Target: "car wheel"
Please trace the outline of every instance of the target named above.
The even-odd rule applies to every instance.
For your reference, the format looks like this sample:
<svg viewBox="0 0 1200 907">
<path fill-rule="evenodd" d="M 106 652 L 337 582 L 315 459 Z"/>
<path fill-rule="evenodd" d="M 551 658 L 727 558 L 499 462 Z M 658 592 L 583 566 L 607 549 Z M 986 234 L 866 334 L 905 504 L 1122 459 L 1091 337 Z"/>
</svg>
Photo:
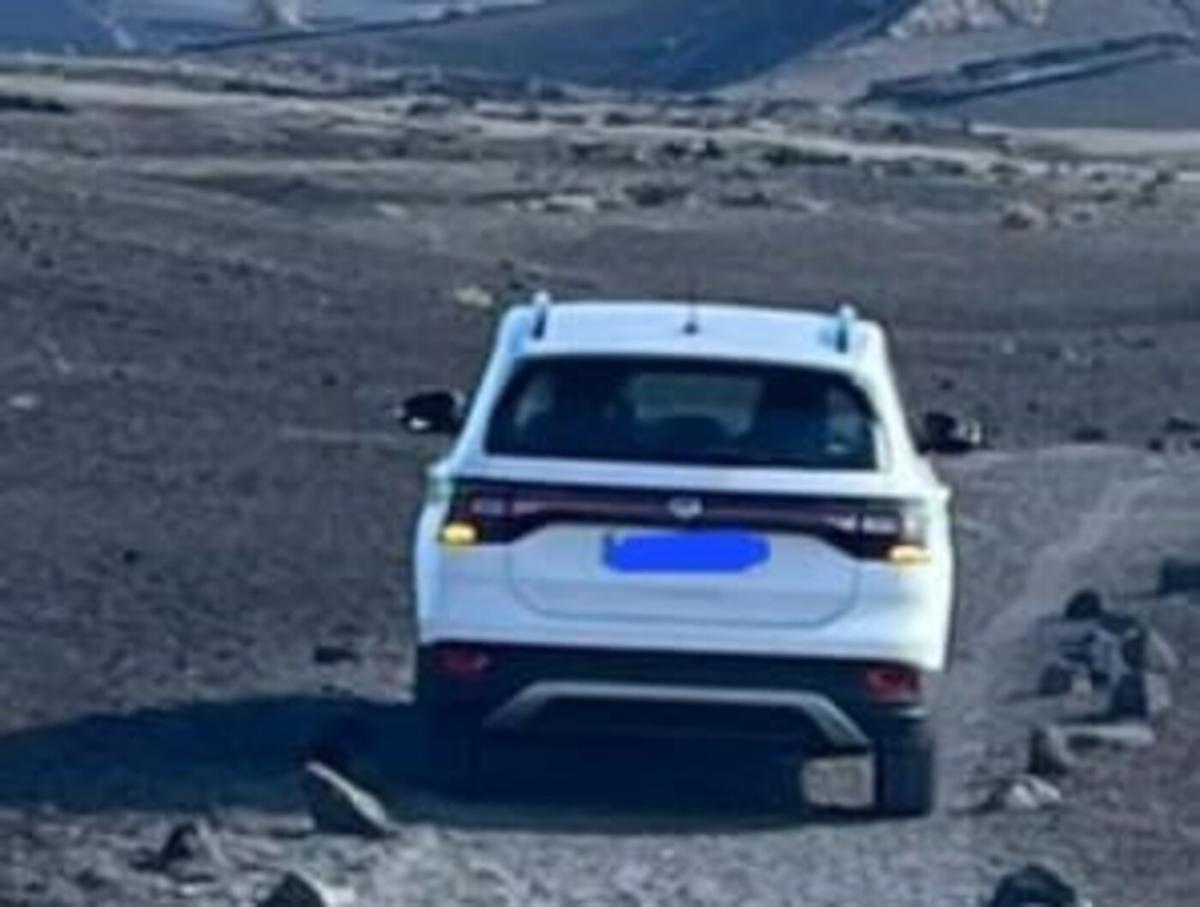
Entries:
<svg viewBox="0 0 1200 907">
<path fill-rule="evenodd" d="M 482 775 L 480 761 L 482 732 L 476 723 L 456 715 L 446 715 L 433 712 L 424 716 L 424 736 L 425 772 L 429 785 L 437 791 L 454 797 L 467 798 L 478 796 L 482 791 Z"/>
<path fill-rule="evenodd" d="M 925 729 L 898 740 L 885 740 L 880 743 L 875 755 L 875 810 L 878 815 L 899 818 L 912 818 L 930 815 L 936 809 L 937 789 L 937 746 L 935 738 Z"/>
</svg>

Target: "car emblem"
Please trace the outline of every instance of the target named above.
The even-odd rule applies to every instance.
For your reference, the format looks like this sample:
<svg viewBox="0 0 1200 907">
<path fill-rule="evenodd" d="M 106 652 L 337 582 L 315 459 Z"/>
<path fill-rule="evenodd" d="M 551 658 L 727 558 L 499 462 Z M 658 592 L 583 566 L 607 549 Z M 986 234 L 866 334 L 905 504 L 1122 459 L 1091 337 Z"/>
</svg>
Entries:
<svg viewBox="0 0 1200 907">
<path fill-rule="evenodd" d="M 695 497 L 673 497 L 667 503 L 667 509 L 673 517 L 682 522 L 691 522 L 701 517 L 704 512 L 704 505 L 702 499 Z"/>
</svg>

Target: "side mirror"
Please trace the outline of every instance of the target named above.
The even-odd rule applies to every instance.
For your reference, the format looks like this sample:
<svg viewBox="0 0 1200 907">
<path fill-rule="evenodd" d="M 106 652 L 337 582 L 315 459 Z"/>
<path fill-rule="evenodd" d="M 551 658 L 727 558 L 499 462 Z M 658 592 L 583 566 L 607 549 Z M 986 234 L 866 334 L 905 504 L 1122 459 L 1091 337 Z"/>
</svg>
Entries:
<svg viewBox="0 0 1200 907">
<path fill-rule="evenodd" d="M 430 434 L 453 435 L 461 429 L 465 418 L 466 402 L 464 395 L 460 392 L 451 390 L 431 390 L 415 394 L 406 399 L 398 410 L 396 415 L 402 426 L 408 431 L 414 434 Z"/>
</svg>

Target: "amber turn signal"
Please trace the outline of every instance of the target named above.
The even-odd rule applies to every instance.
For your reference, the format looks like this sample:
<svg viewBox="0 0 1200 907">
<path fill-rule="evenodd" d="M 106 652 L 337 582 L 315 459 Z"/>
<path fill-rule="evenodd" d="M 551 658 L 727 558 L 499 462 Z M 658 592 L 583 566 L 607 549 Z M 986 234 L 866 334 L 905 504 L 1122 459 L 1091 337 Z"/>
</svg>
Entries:
<svg viewBox="0 0 1200 907">
<path fill-rule="evenodd" d="M 469 523 L 456 521 L 447 524 L 441 529 L 440 538 L 443 544 L 454 547 L 464 547 L 476 544 L 479 538 L 479 531 L 475 526 Z"/>
</svg>

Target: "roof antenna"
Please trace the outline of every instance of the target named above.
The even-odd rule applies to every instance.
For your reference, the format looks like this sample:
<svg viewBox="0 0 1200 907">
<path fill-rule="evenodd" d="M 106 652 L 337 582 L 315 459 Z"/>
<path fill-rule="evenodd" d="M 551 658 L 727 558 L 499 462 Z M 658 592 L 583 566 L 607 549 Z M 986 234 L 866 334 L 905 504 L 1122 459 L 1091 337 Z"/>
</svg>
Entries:
<svg viewBox="0 0 1200 907">
<path fill-rule="evenodd" d="M 848 353 L 850 348 L 852 332 L 858 317 L 857 311 L 853 305 L 846 303 L 837 308 L 837 324 L 835 336 L 835 345 L 839 353 Z"/>
<path fill-rule="evenodd" d="M 687 304 L 687 314 L 683 330 L 684 334 L 690 336 L 698 334 L 700 329 L 699 318 L 699 309 L 697 304 L 694 300 L 690 300 Z"/>
<path fill-rule="evenodd" d="M 548 325 L 552 303 L 551 294 L 545 291 L 539 291 L 533 295 L 532 303 L 534 310 L 534 322 L 531 336 L 535 339 L 541 339 L 545 337 Z"/>
</svg>

